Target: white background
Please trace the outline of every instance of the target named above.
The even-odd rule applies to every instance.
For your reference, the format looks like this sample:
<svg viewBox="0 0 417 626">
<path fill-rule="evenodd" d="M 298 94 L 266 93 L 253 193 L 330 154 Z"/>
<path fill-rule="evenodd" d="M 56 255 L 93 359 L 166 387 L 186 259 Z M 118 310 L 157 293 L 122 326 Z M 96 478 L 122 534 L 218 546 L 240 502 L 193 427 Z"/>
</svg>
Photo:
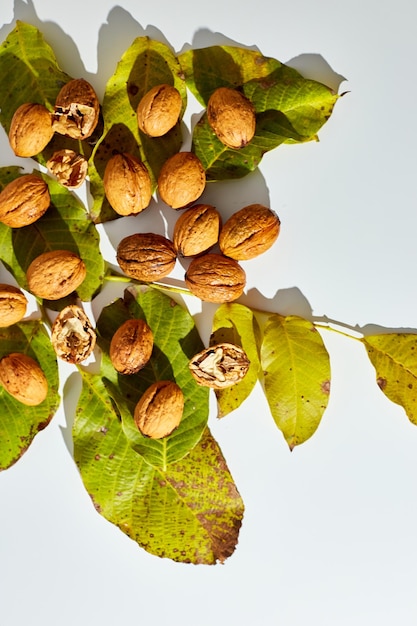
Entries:
<svg viewBox="0 0 417 626">
<path fill-rule="evenodd" d="M 375 373 L 360 342 L 323 330 L 332 365 L 332 389 L 329 406 L 314 438 L 290 453 L 258 390 L 239 410 L 218 422 L 213 411 L 210 423 L 247 507 L 236 552 L 225 564 L 212 567 L 183 565 L 151 556 L 95 512 L 68 450 L 67 422 L 73 415 L 75 394 L 69 393 L 65 406 L 17 464 L 0 475 L 0 619 L 2 626 L 54 626 L 131 624 L 305 626 L 414 626 L 417 622 L 417 431 L 400 407 L 389 402 L 375 384 Z M 71 75 L 88 78 L 100 95 L 123 52 L 139 34 L 167 40 L 177 53 L 189 45 L 196 47 L 227 42 L 258 48 L 266 55 L 294 65 L 308 76 L 339 86 L 338 74 L 345 78 L 338 91 L 350 91 L 336 105 L 333 116 L 320 133 L 320 143 L 281 147 L 265 156 L 259 171 L 238 183 L 229 183 L 207 193 L 227 214 L 251 201 L 268 202 L 281 218 L 282 232 L 272 251 L 246 265 L 249 289 L 242 302 L 276 312 L 328 317 L 367 330 L 371 324 L 388 329 L 417 329 L 417 302 L 415 281 L 417 216 L 416 205 L 416 10 L 413 0 L 325 0 L 194 2 L 190 0 L 124 1 L 117 7 L 110 0 L 58 2 L 50 0 L 30 2 L 2 0 L 0 10 L 0 35 L 2 42 L 18 19 L 37 25 L 54 49 L 61 67 Z M 0 165 L 23 163 L 11 153 L 4 131 L 0 131 Z M 196 319 L 206 342 L 213 307 L 205 307 Z M 120 223 L 107 227 L 110 240 L 119 238 L 123 227 Z M 106 291 L 92 308 L 97 312 L 110 296 Z M 103 245 L 111 257 L 112 251 L 103 232 Z"/>
</svg>

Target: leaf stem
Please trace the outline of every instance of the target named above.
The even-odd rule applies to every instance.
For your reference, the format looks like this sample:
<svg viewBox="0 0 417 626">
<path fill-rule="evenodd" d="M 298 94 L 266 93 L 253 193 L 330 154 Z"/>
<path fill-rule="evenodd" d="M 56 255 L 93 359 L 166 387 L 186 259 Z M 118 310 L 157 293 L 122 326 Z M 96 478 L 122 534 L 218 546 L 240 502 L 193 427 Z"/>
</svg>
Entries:
<svg viewBox="0 0 417 626">
<path fill-rule="evenodd" d="M 364 335 L 360 329 L 356 326 L 353 326 L 346 323 L 331 319 L 326 316 L 323 316 L 312 320 L 315 327 L 324 329 L 361 342 Z M 348 329 L 351 332 L 347 332 Z"/>
</svg>

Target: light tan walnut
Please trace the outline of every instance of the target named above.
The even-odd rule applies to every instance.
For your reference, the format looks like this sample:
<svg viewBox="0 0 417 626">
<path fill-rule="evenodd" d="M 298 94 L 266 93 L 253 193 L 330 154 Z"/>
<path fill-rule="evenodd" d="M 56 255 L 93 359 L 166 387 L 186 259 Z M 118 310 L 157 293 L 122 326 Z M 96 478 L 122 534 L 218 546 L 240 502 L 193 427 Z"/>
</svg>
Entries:
<svg viewBox="0 0 417 626">
<path fill-rule="evenodd" d="M 52 138 L 54 133 L 52 126 L 52 115 L 45 106 L 39 103 L 23 103 L 15 112 L 12 118 L 9 133 L 9 143 L 16 156 L 23 157 L 32 157 L 39 154 L 45 148 Z"/>
<path fill-rule="evenodd" d="M 160 171 L 158 178 L 158 192 L 161 199 L 169 206 L 174 209 L 186 208 L 196 201 L 202 194 L 205 188 L 206 180 L 205 171 L 201 162 L 197 156 L 191 152 L 184 151 L 175 154 L 164 163 Z"/>
<path fill-rule="evenodd" d="M 173 242 L 161 235 L 153 233 L 136 233 L 123 238 L 120 242 L 117 248 L 117 261 L 120 267 L 126 275 L 139 281 L 150 282 L 159 280 L 165 277 L 174 269 L 176 261 L 176 253 Z"/>
<path fill-rule="evenodd" d="M 6 185 L 0 194 L 0 221 L 10 227 L 15 228 L 23 227 L 33 223 L 43 216 L 49 207 L 51 199 L 47 183 L 39 176 L 35 174 L 25 174 L 18 177 Z"/>
<path fill-rule="evenodd" d="M 182 107 L 182 99 L 180 93 L 174 86 L 166 84 L 161 84 L 155 86 L 146 93 L 140 101 L 137 108 L 137 113 L 138 127 L 142 132 L 151 137 L 159 137 L 164 135 L 170 131 L 178 121 Z"/>
<path fill-rule="evenodd" d="M 23 292 L 18 288 L 12 285 L 6 284 L 0 284 L 0 327 L 7 327 L 19 322 L 25 316 L 27 307 L 27 299 Z"/>
<path fill-rule="evenodd" d="M 83 261 L 78 255 L 71 251 L 67 250 L 52 250 L 44 253 L 35 258 L 29 266 L 26 275 L 30 292 L 40 298 L 50 300 L 57 300 L 67 296 L 78 288 L 84 280 L 86 276 L 86 267 Z"/>
<path fill-rule="evenodd" d="M 252 103 L 239 91 L 235 89 L 227 87 L 220 87 L 213 92 L 209 99 L 207 106 L 207 118 L 209 123 L 216 135 L 223 144 L 232 149 L 239 149 L 246 146 L 252 139 L 255 133 L 256 125 L 256 121 L 255 110 Z"/>
<path fill-rule="evenodd" d="M 104 189 L 107 198 L 114 211 L 120 215 L 124 216 L 137 214 L 149 206 L 152 195 L 152 185 L 150 176 L 145 164 L 136 157 L 128 153 L 121 153 L 115 155 L 110 158 L 106 165 L 103 180 Z"/>
<path fill-rule="evenodd" d="M 134 420 L 138 428 L 143 435 L 155 439 L 163 438 L 171 434 L 179 425 L 183 416 L 184 402 L 184 396 L 182 391 L 178 385 L 171 381 L 158 381 L 150 386 L 141 397 L 136 406 L 134 412 Z"/>
<path fill-rule="evenodd" d="M 243 292 L 246 282 L 246 275 L 242 267 L 235 260 L 216 253 L 207 253 L 192 260 L 185 274 L 185 283 L 189 290 L 203 301 L 218 303 L 230 302 L 236 300 Z"/>
<path fill-rule="evenodd" d="M 221 216 L 215 207 L 207 204 L 197 204 L 184 211 L 178 218 L 175 224 L 173 234 L 173 242 L 178 255 L 185 257 L 197 256 L 206 252 L 214 246 L 218 241 L 221 225 Z"/>
<path fill-rule="evenodd" d="M 0 360 L 0 382 L 8 393 L 21 403 L 28 406 L 37 406 L 46 399 L 48 391 L 48 384 L 44 373 L 38 363 L 31 357 L 22 353 L 11 353 Z"/>
<path fill-rule="evenodd" d="M 109 354 L 113 365 L 118 372 L 122 374 L 128 375 L 136 373 L 142 369 L 150 360 L 153 348 L 153 334 L 147 323 L 141 319 L 132 318 L 125 321 L 115 332 L 111 340 Z"/>
<path fill-rule="evenodd" d="M 223 254 L 236 260 L 248 260 L 256 257 L 270 248 L 277 239 L 280 231 L 280 220 L 274 211 L 260 204 L 253 204 L 247 206 L 236 212 L 226 221 L 221 230 L 219 240 L 219 246 Z"/>
</svg>

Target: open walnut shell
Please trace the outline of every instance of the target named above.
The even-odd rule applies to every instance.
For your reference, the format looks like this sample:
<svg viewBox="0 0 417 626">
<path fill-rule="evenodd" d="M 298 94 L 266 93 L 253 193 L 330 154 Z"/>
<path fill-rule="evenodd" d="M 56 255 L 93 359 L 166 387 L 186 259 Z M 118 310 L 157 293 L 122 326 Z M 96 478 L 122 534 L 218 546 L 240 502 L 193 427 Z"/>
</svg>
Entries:
<svg viewBox="0 0 417 626">
<path fill-rule="evenodd" d="M 68 363 L 77 364 L 87 359 L 93 351 L 96 343 L 96 334 L 89 319 L 81 307 L 74 305 L 69 305 L 60 311 L 53 324 L 51 334 L 51 342 L 57 356 Z"/>
</svg>

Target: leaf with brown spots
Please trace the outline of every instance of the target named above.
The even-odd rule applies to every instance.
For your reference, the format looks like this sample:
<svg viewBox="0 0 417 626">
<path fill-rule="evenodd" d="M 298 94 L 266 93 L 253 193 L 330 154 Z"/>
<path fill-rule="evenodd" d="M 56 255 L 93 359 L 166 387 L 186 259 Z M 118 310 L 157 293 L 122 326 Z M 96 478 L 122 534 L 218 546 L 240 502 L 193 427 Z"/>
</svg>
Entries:
<svg viewBox="0 0 417 626">
<path fill-rule="evenodd" d="M 417 425 L 417 334 L 388 333 L 363 337 L 362 341 L 367 351 L 370 360 L 376 370 L 376 382 L 383 393 L 393 402 L 402 406 L 411 422 Z"/>
<path fill-rule="evenodd" d="M 318 331 L 311 322 L 296 316 L 284 317 L 274 313 L 269 318 L 264 331 L 264 337 L 261 349 L 261 361 L 263 372 L 264 389 L 272 415 L 277 425 L 282 432 L 291 450 L 311 437 L 318 427 L 328 402 L 330 390 L 330 367 L 329 356 Z"/>
<path fill-rule="evenodd" d="M 219 447 L 207 428 L 197 445 L 182 459 L 168 466 L 165 471 L 152 466 L 133 450 L 125 434 L 116 409 L 101 377 L 84 372 L 82 389 L 73 430 L 74 456 L 86 489 L 90 495 L 97 511 L 150 553 L 184 563 L 213 564 L 226 560 L 235 550 L 244 509 L 244 505 L 227 467 Z"/>
</svg>

